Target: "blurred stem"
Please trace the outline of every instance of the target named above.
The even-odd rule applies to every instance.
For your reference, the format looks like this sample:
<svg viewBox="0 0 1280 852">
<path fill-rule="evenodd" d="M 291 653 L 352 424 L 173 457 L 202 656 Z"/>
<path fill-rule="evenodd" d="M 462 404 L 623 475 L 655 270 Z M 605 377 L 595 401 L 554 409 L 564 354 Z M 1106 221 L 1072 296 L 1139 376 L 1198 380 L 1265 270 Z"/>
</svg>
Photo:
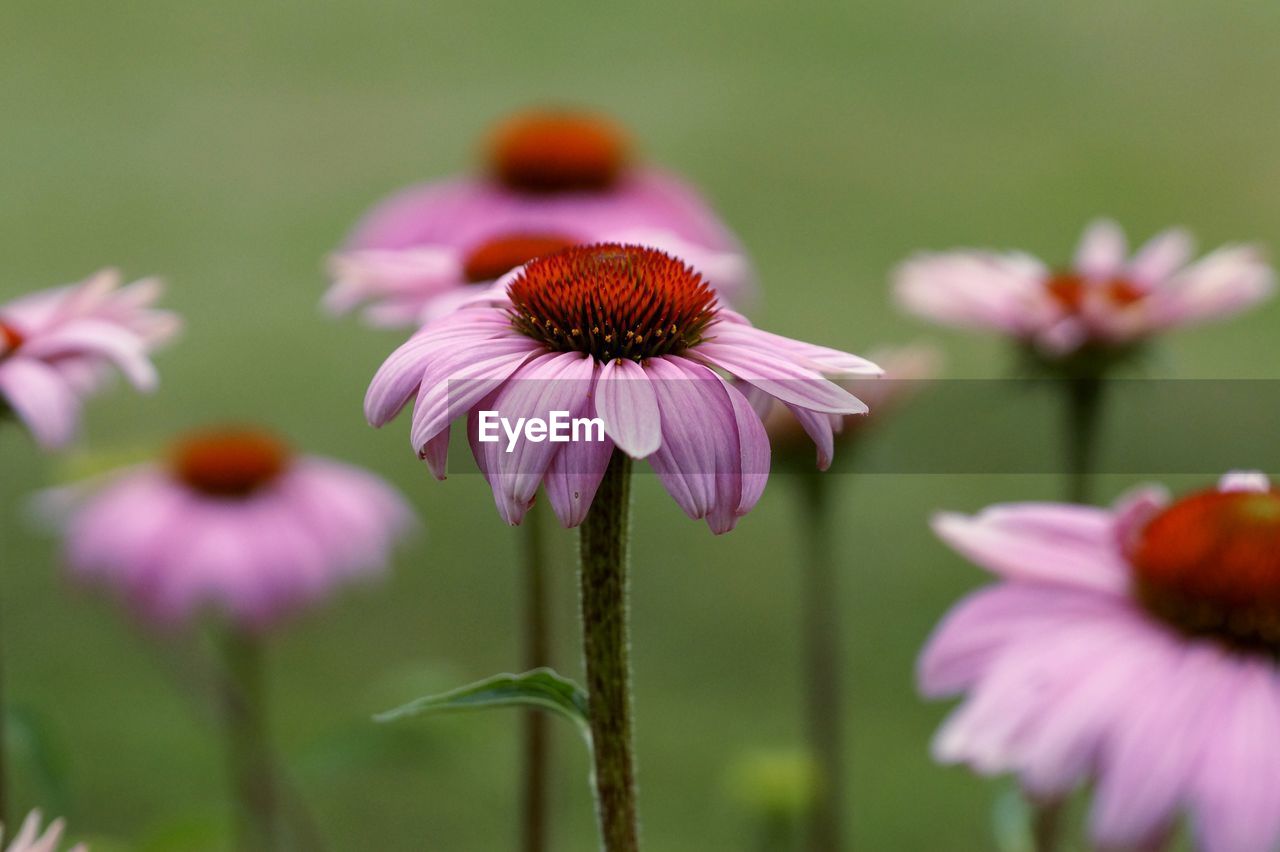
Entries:
<svg viewBox="0 0 1280 852">
<path fill-rule="evenodd" d="M 1089 503 L 1092 495 L 1092 476 L 1095 471 L 1097 443 L 1104 388 L 1102 375 L 1086 375 L 1065 380 L 1066 427 L 1065 431 L 1066 445 L 1067 500 L 1074 503 Z"/>
<path fill-rule="evenodd" d="M 232 628 L 224 638 L 224 706 L 228 736 L 228 752 L 237 816 L 238 849 L 244 852 L 270 852 L 276 848 L 276 815 L 275 784 L 268 740 L 262 646 L 258 638 Z"/>
<path fill-rule="evenodd" d="M 520 528 L 525 588 L 524 602 L 524 672 L 551 666 L 546 557 L 543 527 L 545 522 L 540 504 L 534 504 Z M 548 848 L 549 818 L 548 813 L 548 787 L 550 735 L 548 714 L 531 709 L 523 715 L 523 750 L 524 774 L 522 796 L 521 844 L 524 852 L 545 852 Z"/>
<path fill-rule="evenodd" d="M 7 671 L 4 665 L 4 652 L 7 646 L 3 639 L 3 631 L 6 621 L 0 612 L 0 826 L 6 827 L 11 826 L 9 808 L 8 719 L 9 719 L 5 678 Z M 0 428 L 7 425 L 9 410 L 0 399 Z M 5 596 L 0 589 L 0 611 L 2 611 Z M 0 541 L 0 560 L 4 554 L 2 541 Z M 4 495 L 7 504 L 9 494 Z M 5 570 L 5 566 L 0 565 L 0 570 Z"/>
<path fill-rule="evenodd" d="M 803 539 L 803 614 L 807 715 L 809 748 L 818 776 L 814 804 L 809 813 L 808 848 L 813 852 L 837 852 L 843 848 L 841 809 L 843 801 L 843 752 L 841 666 L 839 619 L 839 586 L 834 556 L 831 483 L 827 474 L 814 470 L 808 470 L 799 475 L 801 528 Z"/>
<path fill-rule="evenodd" d="M 627 619 L 627 559 L 630 458 L 615 449 L 580 532 L 580 574 L 582 626 L 594 768 L 593 776 L 599 825 L 604 852 L 636 852 L 639 848 L 638 823 L 631 724 L 630 673 Z"/>
<path fill-rule="evenodd" d="M 1051 801 L 1031 801 L 1032 813 L 1032 838 L 1035 852 L 1058 852 L 1061 846 L 1061 840 L 1064 824 L 1063 820 L 1065 803 L 1061 800 Z"/>
</svg>

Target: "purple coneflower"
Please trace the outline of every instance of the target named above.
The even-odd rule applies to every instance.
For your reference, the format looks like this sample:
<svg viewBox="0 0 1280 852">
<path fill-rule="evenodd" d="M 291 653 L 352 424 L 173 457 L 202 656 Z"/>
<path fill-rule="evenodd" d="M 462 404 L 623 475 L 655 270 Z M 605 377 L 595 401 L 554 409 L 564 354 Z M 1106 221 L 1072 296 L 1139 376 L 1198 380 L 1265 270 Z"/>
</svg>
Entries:
<svg viewBox="0 0 1280 852">
<path fill-rule="evenodd" d="M 1252 306 L 1270 294 L 1274 276 L 1259 248 L 1240 244 L 1223 247 L 1190 264 L 1194 245 L 1188 233 L 1175 228 L 1155 236 L 1130 259 L 1123 231 L 1113 221 L 1101 220 L 1087 227 L 1071 266 L 1056 270 L 1026 253 L 967 250 L 921 255 L 902 264 L 896 272 L 896 293 L 905 308 L 935 322 L 1003 333 L 1032 346 L 1039 356 L 1056 361 L 1088 349 L 1125 348 L 1171 329 L 1229 316 Z"/>
<path fill-rule="evenodd" d="M 10 409 L 27 427 L 40 445 L 48 449 L 61 448 L 72 440 L 78 427 L 81 400 L 99 391 L 114 366 L 139 390 L 152 390 L 158 378 L 147 354 L 175 334 L 180 323 L 172 313 L 151 308 L 162 290 L 159 280 L 146 279 L 121 288 L 119 273 L 107 269 L 79 284 L 41 291 L 0 306 L 0 416 Z"/>
<path fill-rule="evenodd" d="M 580 243 L 618 242 L 648 245 L 681 256 L 699 268 L 724 299 L 736 305 L 752 286 L 753 273 L 738 241 L 694 190 L 675 177 L 633 163 L 630 142 L 619 127 L 591 113 L 555 110 L 519 113 L 500 126 L 489 141 L 484 174 L 411 188 L 384 202 L 367 215 L 329 264 L 334 283 L 324 302 L 334 313 L 345 313 L 367 303 L 366 317 L 377 325 L 416 325 L 449 312 L 479 289 L 534 258 Z"/>
<path fill-rule="evenodd" d="M 164 464 L 148 464 L 114 476 L 86 497 L 67 523 L 67 561 L 76 577 L 114 587 L 145 620 L 163 626 L 179 626 L 208 609 L 230 620 L 240 629 L 257 632 L 273 627 L 280 619 L 330 594 L 340 584 L 381 572 L 394 542 L 409 527 L 411 515 L 402 499 L 390 486 L 366 471 L 324 458 L 295 455 L 282 441 L 263 431 L 228 427 L 197 433 L 179 440 Z"/>
<path fill-rule="evenodd" d="M 537 260 L 506 276 L 482 298 L 423 328 L 389 357 L 370 384 L 364 407 L 371 425 L 383 426 L 415 399 L 411 443 L 437 477 L 444 478 L 451 420 L 467 413 L 475 458 L 492 487 L 500 514 L 509 524 L 519 524 L 542 484 L 563 526 L 580 525 L 615 446 L 629 457 L 649 460 L 667 491 L 692 519 L 705 519 L 717 534 L 731 529 L 759 498 L 768 474 L 770 447 L 759 414 L 775 399 L 791 411 L 820 449 L 820 459 L 828 464 L 833 454 L 833 417 L 866 412 L 866 405 L 827 377 L 879 374 L 874 364 L 857 356 L 764 332 L 717 302 L 716 295 L 697 271 L 669 254 L 643 247 L 608 244 L 574 247 Z M 555 409 L 603 421 L 604 441 L 522 443 L 514 452 L 476 441 L 477 413 L 493 409 L 509 420 L 547 417 Z"/>
<path fill-rule="evenodd" d="M 398 492 L 369 472 L 324 458 L 295 455 L 285 443 L 268 432 L 244 427 L 222 427 L 190 434 L 173 445 L 166 462 L 147 464 L 109 477 L 105 482 L 53 494 L 52 503 L 70 503 L 66 526 L 65 557 L 75 578 L 113 588 L 147 624 L 170 628 L 189 625 L 207 614 L 223 656 L 214 684 L 223 701 L 239 833 L 237 849 L 270 849 L 277 834 L 276 773 L 267 733 L 263 638 L 286 617 L 328 596 L 340 585 L 382 573 L 394 544 L 412 524 L 411 514 Z"/>
<path fill-rule="evenodd" d="M 42 816 L 40 810 L 34 810 L 27 815 L 17 835 L 5 848 L 5 852 L 58 852 L 65 827 L 63 820 L 54 820 L 42 833 L 41 828 Z M 82 843 L 70 848 L 66 852 L 88 852 L 88 847 Z M 3 839 L 3 826 L 0 826 L 0 840 Z"/>
<path fill-rule="evenodd" d="M 1000 576 L 1000 583 L 972 594 L 948 615 L 928 643 L 919 664 L 920 689 L 931 698 L 961 693 L 967 697 L 936 735 L 933 752 L 941 762 L 963 762 L 983 774 L 1015 773 L 1029 795 L 1043 804 L 1058 801 L 1088 781 L 1094 789 L 1089 833 L 1102 849 L 1165 849 L 1183 813 L 1189 813 L 1198 848 L 1211 852 L 1269 852 L 1280 843 L 1280 607 L 1280 493 L 1260 474 L 1233 474 L 1211 489 L 1170 501 L 1160 489 L 1145 489 L 1107 509 L 1068 504 L 1017 504 L 992 507 L 975 516 L 940 514 L 933 526 L 956 551 Z"/>
<path fill-rule="evenodd" d="M 415 398 L 412 445 L 436 476 L 444 476 L 451 421 L 466 414 L 473 454 L 491 486 L 502 518 L 519 525 L 542 486 L 562 524 L 581 527 L 580 597 L 597 811 L 603 846 L 609 852 L 638 850 L 638 822 L 631 743 L 626 591 L 630 464 L 633 458 L 648 459 L 666 489 L 691 518 L 705 518 L 714 532 L 726 532 L 757 503 L 767 478 L 771 450 L 760 416 L 776 398 L 793 412 L 829 458 L 833 437 L 831 415 L 860 414 L 867 406 L 827 376 L 879 373 L 872 363 L 852 355 L 762 332 L 717 303 L 716 294 L 698 272 L 665 252 L 636 245 L 600 244 L 571 247 L 529 262 L 450 315 L 425 326 L 387 359 L 370 385 L 365 412 L 372 425 L 384 425 Z M 542 420 L 542 430 L 505 446 L 483 440 L 483 419 L 490 414 L 518 423 Z M 545 424 L 558 413 L 599 424 L 599 433 L 557 443 L 549 439 Z"/>
</svg>

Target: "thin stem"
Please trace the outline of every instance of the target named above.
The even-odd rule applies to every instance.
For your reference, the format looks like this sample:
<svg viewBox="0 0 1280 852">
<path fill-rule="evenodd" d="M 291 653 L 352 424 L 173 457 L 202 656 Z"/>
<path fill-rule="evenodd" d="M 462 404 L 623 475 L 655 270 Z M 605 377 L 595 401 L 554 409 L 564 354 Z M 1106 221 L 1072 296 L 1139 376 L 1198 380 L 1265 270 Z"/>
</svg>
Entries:
<svg viewBox="0 0 1280 852">
<path fill-rule="evenodd" d="M 7 695 L 4 688 L 6 671 L 3 662 L 3 642 L 0 640 L 0 825 L 5 826 L 11 825 L 9 818 L 9 795 L 8 780 L 9 776 L 8 757 L 8 739 L 7 735 L 8 719 Z M 3 629 L 4 619 L 0 616 L 0 633 Z M 0 595 L 1 602 L 4 595 Z"/>
<path fill-rule="evenodd" d="M 1061 799 L 1052 801 L 1032 802 L 1032 837 L 1035 852 L 1057 852 L 1061 846 L 1062 833 L 1064 828 L 1064 803 Z"/>
<path fill-rule="evenodd" d="M 843 848 L 841 809 L 843 802 L 843 750 L 841 664 L 839 620 L 839 583 L 834 559 L 831 498 L 829 477 L 815 470 L 799 475 L 802 496 L 800 506 L 803 537 L 803 620 L 808 734 L 811 754 L 818 776 L 815 802 L 809 814 L 808 847 L 812 852 L 837 852 Z"/>
<path fill-rule="evenodd" d="M 527 515 L 522 526 L 522 554 L 525 589 L 524 600 L 524 671 L 551 666 L 546 557 L 543 530 L 544 519 L 540 505 L 535 505 Z M 548 848 L 549 820 L 548 812 L 550 731 L 548 714 L 532 709 L 523 715 L 523 751 L 524 773 L 521 809 L 521 844 L 524 852 L 545 852 Z"/>
<path fill-rule="evenodd" d="M 1065 452 L 1067 479 L 1067 499 L 1074 503 L 1089 503 L 1092 492 L 1092 476 L 1095 470 L 1097 442 L 1103 398 L 1103 380 L 1098 376 L 1084 376 L 1067 379 L 1065 386 L 1066 420 L 1065 425 Z"/>
<path fill-rule="evenodd" d="M 581 530 L 580 573 L 582 626 L 594 764 L 593 776 L 599 825 L 604 852 L 636 852 L 639 848 L 637 807 L 631 724 L 630 673 L 627 620 L 627 558 L 630 458 L 615 450 Z"/>
<path fill-rule="evenodd" d="M 233 630 L 228 633 L 224 644 L 226 672 L 224 680 L 224 704 L 228 734 L 228 750 L 237 818 L 238 849 L 247 852 L 270 852 L 276 848 L 276 792 L 269 746 L 265 708 L 265 685 L 261 645 L 255 637 Z"/>
</svg>

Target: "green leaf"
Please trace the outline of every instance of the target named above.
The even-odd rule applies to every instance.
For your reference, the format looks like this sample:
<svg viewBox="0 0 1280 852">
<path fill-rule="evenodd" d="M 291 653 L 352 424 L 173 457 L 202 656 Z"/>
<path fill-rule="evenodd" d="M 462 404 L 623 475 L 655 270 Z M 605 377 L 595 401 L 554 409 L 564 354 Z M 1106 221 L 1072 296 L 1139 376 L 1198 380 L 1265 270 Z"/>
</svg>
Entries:
<svg viewBox="0 0 1280 852">
<path fill-rule="evenodd" d="M 573 722 L 588 744 L 590 739 L 586 693 L 581 687 L 546 667 L 519 674 L 500 674 L 448 692 L 422 697 L 400 707 L 375 716 L 376 721 L 384 723 L 429 713 L 458 712 L 499 707 L 524 707 L 552 711 Z"/>
</svg>

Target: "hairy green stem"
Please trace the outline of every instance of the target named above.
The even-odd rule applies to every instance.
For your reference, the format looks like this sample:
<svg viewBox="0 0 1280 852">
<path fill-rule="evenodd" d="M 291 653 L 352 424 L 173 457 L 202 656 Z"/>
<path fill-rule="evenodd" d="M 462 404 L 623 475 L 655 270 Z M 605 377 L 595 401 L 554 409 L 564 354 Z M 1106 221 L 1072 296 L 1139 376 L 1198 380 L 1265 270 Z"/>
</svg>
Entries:
<svg viewBox="0 0 1280 852">
<path fill-rule="evenodd" d="M 802 568 L 804 662 L 809 749 L 817 774 L 817 787 L 807 826 L 808 848 L 813 852 L 837 852 L 843 848 L 841 809 L 843 802 L 843 713 L 839 619 L 839 587 L 834 552 L 830 482 L 827 475 L 817 471 L 807 471 L 799 475 L 802 500 L 800 506 L 804 561 Z"/>
<path fill-rule="evenodd" d="M 224 680 L 224 703 L 228 740 L 228 754 L 237 820 L 237 848 L 243 852 L 269 852 L 277 848 L 276 788 L 269 744 L 265 706 L 265 682 L 261 644 L 257 638 L 233 629 L 225 636 L 224 653 L 226 670 Z"/>
<path fill-rule="evenodd" d="M 631 721 L 630 670 L 627 619 L 627 546 L 628 534 L 630 458 L 615 450 L 581 530 L 580 572 L 582 628 L 594 766 L 593 777 L 599 826 L 604 852 L 638 852 L 639 838 Z"/>
<path fill-rule="evenodd" d="M 524 574 L 524 670 L 528 671 L 551 666 L 548 581 L 543 531 L 544 519 L 540 505 L 535 505 L 527 515 L 521 527 L 522 566 Z M 524 770 L 521 809 L 520 841 L 523 852 L 544 852 L 548 849 L 549 821 L 548 809 L 549 785 L 550 720 L 545 712 L 531 709 L 524 714 L 522 736 Z"/>
</svg>

